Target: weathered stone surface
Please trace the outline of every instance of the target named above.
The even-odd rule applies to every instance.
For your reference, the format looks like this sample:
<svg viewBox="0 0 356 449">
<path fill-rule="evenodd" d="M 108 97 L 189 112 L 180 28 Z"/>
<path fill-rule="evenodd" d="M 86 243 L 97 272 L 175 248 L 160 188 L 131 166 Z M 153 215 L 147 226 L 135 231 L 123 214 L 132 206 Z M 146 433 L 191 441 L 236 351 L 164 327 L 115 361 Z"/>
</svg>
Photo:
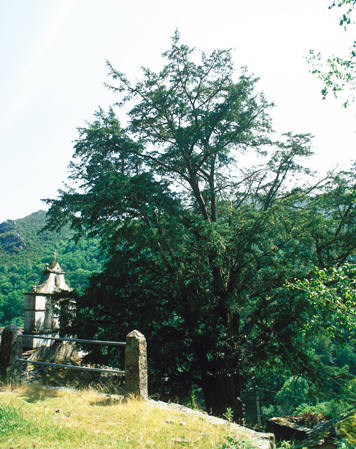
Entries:
<svg viewBox="0 0 356 449">
<path fill-rule="evenodd" d="M 272 418 L 267 422 L 266 430 L 274 433 L 277 441 L 286 440 L 297 440 L 302 442 L 303 447 L 322 449 L 335 449 L 338 447 L 337 440 L 338 433 L 336 427 L 337 423 L 354 414 L 352 413 L 344 415 L 340 417 L 322 421 L 311 427 L 303 426 L 293 421 L 298 420 L 298 417 L 284 417 Z"/>
<path fill-rule="evenodd" d="M 1 339 L 0 360 L 0 374 L 5 376 L 8 368 L 15 363 L 15 357 L 21 357 L 22 353 L 22 343 L 21 338 L 17 338 L 22 334 L 22 329 L 14 324 L 11 324 L 3 330 Z"/>
<path fill-rule="evenodd" d="M 7 251 L 18 251 L 26 247 L 26 243 L 24 240 L 18 232 L 7 232 L 3 233 L 0 233 L 0 243 L 3 248 Z"/>
<path fill-rule="evenodd" d="M 42 273 L 42 277 L 40 283 L 37 285 L 32 287 L 30 294 L 52 294 L 55 292 L 71 291 L 71 289 L 67 283 L 64 276 L 65 274 L 55 257 L 49 266 L 47 263 L 45 270 Z"/>
<path fill-rule="evenodd" d="M 0 233 L 3 233 L 13 231 L 16 227 L 16 223 L 14 220 L 10 220 L 10 219 L 5 221 L 1 223 L 0 224 Z"/>
<path fill-rule="evenodd" d="M 26 247 L 26 243 L 22 237 L 17 230 L 16 223 L 14 220 L 7 220 L 0 224 L 0 245 L 7 251 L 12 252 L 16 252 Z"/>
<path fill-rule="evenodd" d="M 55 308 L 52 299 L 52 294 L 60 292 L 64 293 L 72 291 L 65 280 L 64 273 L 56 259 L 55 255 L 52 263 L 46 267 L 42 274 L 41 282 L 38 285 L 32 286 L 31 291 L 25 294 L 24 307 L 24 334 L 42 334 L 57 335 L 59 327 L 59 316 L 60 312 Z M 47 346 L 50 344 L 48 340 L 34 339 L 25 336 L 23 343 L 25 348 L 33 348 L 43 346 Z"/>
<path fill-rule="evenodd" d="M 148 404 L 152 406 L 167 410 L 172 410 L 186 415 L 186 419 L 203 419 L 214 425 L 223 426 L 226 428 L 226 432 L 243 441 L 248 442 L 250 447 L 258 449 L 275 449 L 275 439 L 273 433 L 268 433 L 258 432 L 243 426 L 224 420 L 224 419 L 209 415 L 206 413 L 198 410 L 194 410 L 182 405 L 174 403 L 168 403 L 150 399 L 152 400 L 148 400 Z M 172 419 L 165 420 L 167 424 L 176 422 Z"/>
<path fill-rule="evenodd" d="M 56 341 L 47 346 L 40 346 L 33 350 L 27 360 L 39 361 L 43 361 L 59 363 L 66 363 L 71 364 L 75 361 L 80 361 L 83 356 L 75 342 L 58 342 Z"/>
<path fill-rule="evenodd" d="M 338 435 L 337 424 L 350 416 L 351 416 L 355 413 L 351 411 L 351 413 L 343 415 L 340 417 L 331 419 L 327 421 L 322 422 L 316 425 L 308 436 L 303 442 L 303 446 L 312 448 L 325 449 L 331 449 L 339 447 L 337 439 Z"/>
<path fill-rule="evenodd" d="M 136 395 L 144 399 L 146 399 L 148 395 L 147 368 L 147 346 L 145 337 L 138 330 L 134 330 L 128 334 L 126 339 L 125 362 L 125 388 L 127 393 Z"/>
<path fill-rule="evenodd" d="M 297 440 L 297 441 L 305 439 L 310 433 L 312 429 L 308 427 L 300 425 L 289 420 L 288 417 L 275 417 L 268 420 L 266 428 L 267 432 L 271 432 L 275 434 L 277 441 L 286 440 Z"/>
</svg>

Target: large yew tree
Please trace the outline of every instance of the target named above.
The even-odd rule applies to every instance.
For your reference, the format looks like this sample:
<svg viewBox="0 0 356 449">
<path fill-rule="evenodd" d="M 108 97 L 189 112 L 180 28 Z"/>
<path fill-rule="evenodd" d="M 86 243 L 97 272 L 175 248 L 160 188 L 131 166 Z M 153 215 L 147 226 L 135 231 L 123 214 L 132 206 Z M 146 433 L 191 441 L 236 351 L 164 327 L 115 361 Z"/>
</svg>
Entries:
<svg viewBox="0 0 356 449">
<path fill-rule="evenodd" d="M 73 187 L 59 193 L 59 199 L 49 200 L 48 228 L 57 229 L 69 222 L 78 235 L 91 233 L 99 236 L 108 259 L 105 270 L 93 278 L 89 289 L 78 301 L 76 332 L 86 337 L 120 338 L 135 327 L 144 333 L 148 339 L 151 392 L 181 398 L 187 396 L 193 384 L 201 388 L 207 409 L 221 415 L 230 407 L 236 419 L 242 416 L 242 394 L 246 385 L 264 370 L 276 368 L 318 379 L 318 369 L 309 350 L 310 336 L 326 330 L 321 319 L 308 320 L 318 310 L 301 290 L 287 288 L 286 283 L 310 275 L 316 265 L 322 268 L 345 262 L 356 247 L 353 173 L 339 174 L 311 185 L 306 181 L 308 173 L 301 161 L 310 154 L 310 136 L 287 134 L 278 140 L 274 137 L 268 112 L 271 106 L 256 88 L 257 80 L 244 69 L 236 77 L 229 50 L 218 50 L 198 56 L 195 51 L 181 43 L 177 32 L 164 56 L 167 62 L 159 73 L 144 68 L 141 81 L 133 83 L 109 64 L 113 90 L 118 99 L 117 108 L 127 114 L 127 127 L 121 128 L 114 109 L 98 112 L 94 121 L 79 130 L 70 177 Z M 116 355 L 109 351 L 95 358 L 115 363 Z M 326 308 L 320 318 L 333 320 L 332 312 L 328 315 Z"/>
</svg>

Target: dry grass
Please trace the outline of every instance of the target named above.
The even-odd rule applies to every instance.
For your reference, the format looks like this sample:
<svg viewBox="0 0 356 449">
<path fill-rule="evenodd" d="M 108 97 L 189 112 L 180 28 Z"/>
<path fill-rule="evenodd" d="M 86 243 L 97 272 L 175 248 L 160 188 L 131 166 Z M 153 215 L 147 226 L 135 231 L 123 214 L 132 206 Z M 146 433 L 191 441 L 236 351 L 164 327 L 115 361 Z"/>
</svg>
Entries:
<svg viewBox="0 0 356 449">
<path fill-rule="evenodd" d="M 188 416 L 176 411 L 159 409 L 134 398 L 126 400 L 122 397 L 104 395 L 93 390 L 82 391 L 49 389 L 40 385 L 3 387 L 0 393 L 0 448 L 5 449 L 23 449 L 27 448 L 46 449 L 88 449 L 101 448 L 110 449 L 147 448 L 164 449 L 174 448 L 215 449 L 220 447 L 229 431 L 227 427 L 212 425 L 201 418 Z"/>
</svg>

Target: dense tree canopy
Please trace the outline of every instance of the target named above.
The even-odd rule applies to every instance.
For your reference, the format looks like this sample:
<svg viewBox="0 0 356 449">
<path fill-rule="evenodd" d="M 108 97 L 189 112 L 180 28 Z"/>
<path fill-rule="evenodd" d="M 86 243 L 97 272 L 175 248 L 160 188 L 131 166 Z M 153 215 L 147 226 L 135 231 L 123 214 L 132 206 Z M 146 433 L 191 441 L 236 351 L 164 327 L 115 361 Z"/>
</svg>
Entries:
<svg viewBox="0 0 356 449">
<path fill-rule="evenodd" d="M 141 330 L 148 338 L 151 391 L 169 392 L 183 398 L 195 384 L 202 389 L 207 410 L 220 414 L 231 408 L 237 418 L 242 417 L 241 390 L 265 370 L 274 368 L 318 380 L 318 367 L 312 356 L 310 336 L 325 332 L 320 320 L 308 321 L 317 315 L 317 309 L 302 290 L 289 288 L 287 283 L 310 275 L 316 265 L 322 268 L 344 263 L 356 251 L 354 171 L 335 174 L 311 184 L 302 160 L 310 155 L 310 135 L 288 133 L 278 139 L 274 136 L 268 111 L 271 106 L 257 89 L 257 81 L 244 68 L 236 78 L 229 50 L 216 50 L 210 54 L 201 53 L 199 61 L 194 50 L 182 44 L 176 32 L 171 47 L 164 55 L 167 63 L 159 73 L 144 68 L 142 80 L 134 84 L 109 64 L 113 90 L 118 97 L 118 105 L 128 111 L 128 125 L 122 128 L 113 109 L 97 112 L 94 122 L 79 130 L 70 177 L 74 187 L 60 193 L 58 199 L 50 200 L 48 229 L 57 229 L 69 222 L 78 235 L 87 231 L 99 236 L 110 260 L 102 273 L 92 278 L 90 288 L 78 301 L 77 333 L 105 338 L 120 337 L 133 328 Z M 115 355 L 110 352 L 102 355 L 113 362 Z"/>
</svg>

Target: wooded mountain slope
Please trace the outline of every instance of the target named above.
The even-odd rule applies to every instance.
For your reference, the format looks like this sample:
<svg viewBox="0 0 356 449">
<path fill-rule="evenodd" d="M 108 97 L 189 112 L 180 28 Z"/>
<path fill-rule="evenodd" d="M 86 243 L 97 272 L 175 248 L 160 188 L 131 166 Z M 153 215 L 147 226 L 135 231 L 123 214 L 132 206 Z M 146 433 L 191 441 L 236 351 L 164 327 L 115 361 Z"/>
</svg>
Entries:
<svg viewBox="0 0 356 449">
<path fill-rule="evenodd" d="M 88 278 L 92 273 L 101 269 L 102 257 L 99 252 L 97 241 L 93 239 L 82 239 L 75 243 L 72 239 L 73 233 L 66 227 L 60 232 L 40 232 L 45 224 L 46 211 L 38 211 L 28 216 L 17 220 L 8 220 L 0 224 L 0 325 L 4 326 L 12 322 L 19 325 L 23 325 L 23 303 L 24 293 L 39 282 L 44 265 L 52 260 L 54 250 L 56 250 L 60 264 L 66 273 L 66 278 L 72 288 L 81 291 L 85 288 Z"/>
</svg>

